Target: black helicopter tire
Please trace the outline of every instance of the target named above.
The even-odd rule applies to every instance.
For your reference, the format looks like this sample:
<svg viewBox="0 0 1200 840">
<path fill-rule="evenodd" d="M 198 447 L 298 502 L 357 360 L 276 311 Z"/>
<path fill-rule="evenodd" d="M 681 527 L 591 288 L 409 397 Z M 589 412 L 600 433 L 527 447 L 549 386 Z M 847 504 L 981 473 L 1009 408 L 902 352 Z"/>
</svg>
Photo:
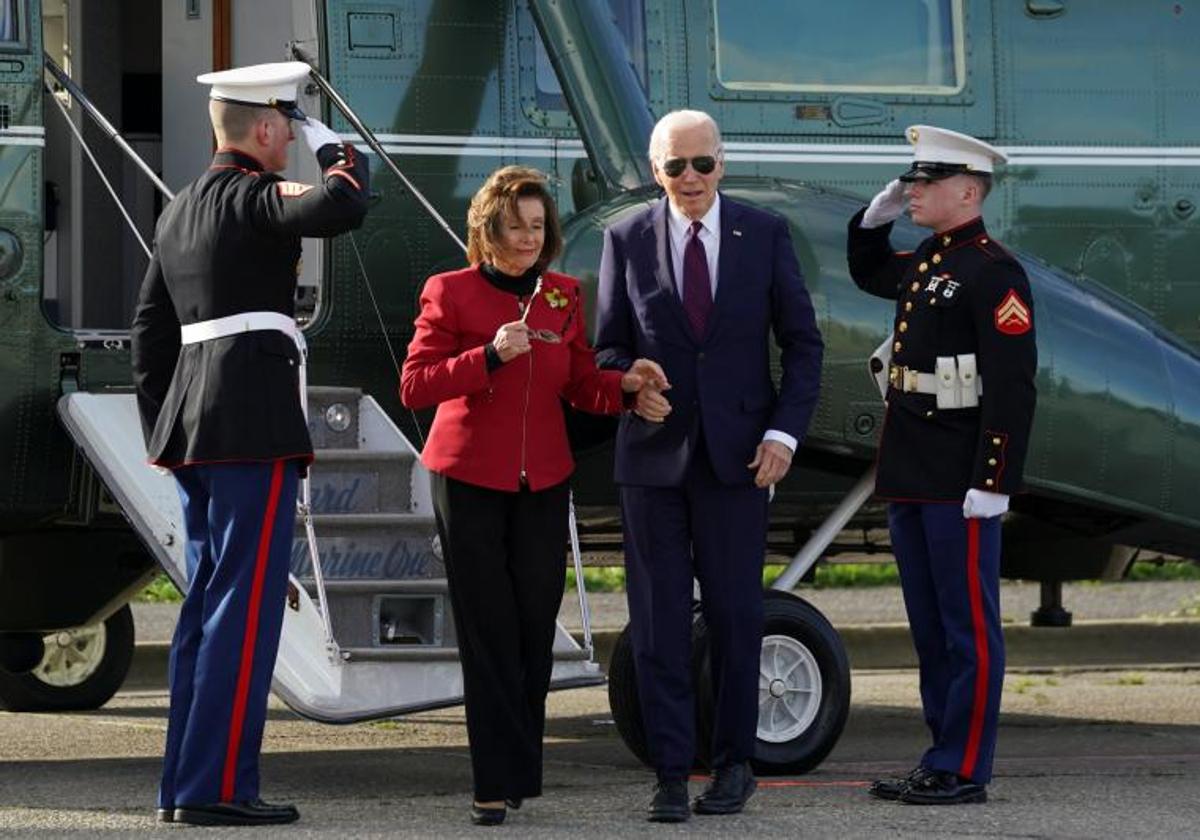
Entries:
<svg viewBox="0 0 1200 840">
<path fill-rule="evenodd" d="M 102 623 L 68 632 L 69 637 L 61 637 L 68 645 L 60 646 L 54 641 L 62 634 L 47 634 L 46 653 L 39 665 L 28 673 L 13 674 L 0 669 L 0 709 L 16 712 L 91 710 L 103 706 L 123 684 L 131 663 L 134 647 L 134 625 L 130 607 L 126 604 Z"/>
<path fill-rule="evenodd" d="M 760 656 L 759 718 L 753 766 L 759 775 L 793 775 L 806 773 L 817 767 L 834 747 L 843 732 L 849 711 L 851 690 L 849 664 L 841 638 L 826 618 L 813 606 L 791 593 L 769 590 L 765 593 L 763 647 Z M 709 764 L 715 709 L 707 632 L 699 616 L 695 642 L 698 715 L 697 733 L 708 733 L 697 738 L 698 759 Z"/>
</svg>

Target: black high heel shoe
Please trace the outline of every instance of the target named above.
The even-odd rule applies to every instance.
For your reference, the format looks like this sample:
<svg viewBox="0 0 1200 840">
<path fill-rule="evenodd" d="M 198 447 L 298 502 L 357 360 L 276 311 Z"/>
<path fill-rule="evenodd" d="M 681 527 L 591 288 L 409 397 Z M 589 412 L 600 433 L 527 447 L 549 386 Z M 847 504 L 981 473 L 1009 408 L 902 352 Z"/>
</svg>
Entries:
<svg viewBox="0 0 1200 840">
<path fill-rule="evenodd" d="M 471 813 L 471 821 L 474 825 L 483 826 L 494 826 L 502 824 L 505 820 L 507 808 L 503 807 L 495 808 L 482 807 L 472 802 Z"/>
</svg>

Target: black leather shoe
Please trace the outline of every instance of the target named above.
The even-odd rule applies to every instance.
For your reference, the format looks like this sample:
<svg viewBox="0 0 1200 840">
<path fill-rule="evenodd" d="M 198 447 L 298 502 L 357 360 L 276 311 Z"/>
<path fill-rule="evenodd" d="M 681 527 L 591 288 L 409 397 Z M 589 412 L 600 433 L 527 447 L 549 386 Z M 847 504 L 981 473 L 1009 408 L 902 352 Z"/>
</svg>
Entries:
<svg viewBox="0 0 1200 840">
<path fill-rule="evenodd" d="M 523 798 L 506 798 L 505 801 L 507 807 L 513 810 L 519 810 L 522 806 L 523 802 Z"/>
<path fill-rule="evenodd" d="M 911 784 L 899 795 L 899 800 L 907 804 L 922 805 L 940 805 L 978 803 L 987 802 L 987 794 L 985 786 L 961 778 L 954 773 L 938 771 L 931 771 Z"/>
<path fill-rule="evenodd" d="M 697 814 L 713 815 L 738 813 L 742 811 L 746 803 L 755 791 L 757 784 L 748 761 L 718 768 L 708 788 L 695 800 L 694 809 Z"/>
<path fill-rule="evenodd" d="M 892 801 L 897 800 L 909 786 L 931 772 L 928 768 L 918 766 L 905 776 L 876 780 L 868 788 L 867 792 L 871 795 L 881 799 Z"/>
<path fill-rule="evenodd" d="M 156 811 L 156 818 L 159 823 L 174 823 L 174 806 L 171 807 L 159 807 Z"/>
<path fill-rule="evenodd" d="M 471 821 L 474 825 L 483 826 L 497 826 L 504 822 L 506 815 L 506 807 L 495 808 L 483 807 L 473 803 L 471 810 Z"/>
<path fill-rule="evenodd" d="M 685 780 L 660 780 L 656 784 L 654 795 L 648 809 L 648 820 L 652 822 L 676 823 L 687 821 L 690 816 L 687 785 Z"/>
<path fill-rule="evenodd" d="M 233 803 L 218 803 L 203 805 L 186 805 L 176 807 L 173 816 L 173 822 L 195 825 L 263 825 L 291 823 L 299 819 L 299 812 L 294 805 L 286 804 L 278 805 L 267 803 L 258 798 L 249 802 Z"/>
</svg>

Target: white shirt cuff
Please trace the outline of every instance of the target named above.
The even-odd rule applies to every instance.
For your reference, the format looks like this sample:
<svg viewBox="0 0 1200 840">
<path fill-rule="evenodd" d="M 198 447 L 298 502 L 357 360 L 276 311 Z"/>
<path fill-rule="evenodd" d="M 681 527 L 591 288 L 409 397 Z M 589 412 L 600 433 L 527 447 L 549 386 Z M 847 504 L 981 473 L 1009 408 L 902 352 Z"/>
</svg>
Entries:
<svg viewBox="0 0 1200 840">
<path fill-rule="evenodd" d="M 793 436 L 778 430 L 770 429 L 765 432 L 763 438 L 764 442 L 770 440 L 781 442 L 785 445 L 794 453 L 798 445 L 798 440 Z"/>
</svg>

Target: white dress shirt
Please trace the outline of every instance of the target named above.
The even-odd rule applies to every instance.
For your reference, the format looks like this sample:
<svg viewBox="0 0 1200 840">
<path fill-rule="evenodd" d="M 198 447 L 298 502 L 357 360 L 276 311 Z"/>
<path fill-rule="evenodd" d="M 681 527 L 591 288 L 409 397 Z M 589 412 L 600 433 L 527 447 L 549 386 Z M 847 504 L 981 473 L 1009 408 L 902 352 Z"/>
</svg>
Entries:
<svg viewBox="0 0 1200 840">
<path fill-rule="evenodd" d="M 684 215 L 668 199 L 668 229 L 675 286 L 681 300 L 683 296 L 683 257 L 691 232 L 693 220 Z M 711 207 L 700 220 L 702 227 L 698 234 L 707 259 L 712 297 L 716 300 L 718 280 L 718 261 L 720 245 L 720 212 L 721 196 L 717 194 Z M 764 433 L 763 441 L 772 440 L 783 443 L 794 453 L 799 441 L 793 436 L 780 430 L 770 429 Z"/>
</svg>

